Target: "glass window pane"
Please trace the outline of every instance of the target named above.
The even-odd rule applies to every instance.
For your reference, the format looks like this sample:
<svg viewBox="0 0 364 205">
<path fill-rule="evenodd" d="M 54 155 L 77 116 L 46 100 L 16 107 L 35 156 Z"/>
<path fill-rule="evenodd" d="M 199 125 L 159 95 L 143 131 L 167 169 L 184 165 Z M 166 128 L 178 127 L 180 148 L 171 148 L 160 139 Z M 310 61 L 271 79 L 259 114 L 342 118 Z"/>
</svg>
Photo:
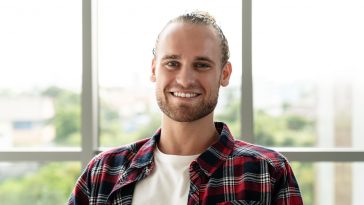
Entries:
<svg viewBox="0 0 364 205">
<path fill-rule="evenodd" d="M 1 58 L 0 63 L 1 72 L 0 79 L 0 148 L 23 147 L 80 146 L 80 103 L 81 69 L 82 56 L 81 51 L 81 34 L 82 28 L 81 19 L 81 1 L 67 0 L 36 0 L 32 1 L 22 0 L 14 0 L 10 1 L 0 1 L 0 54 Z"/>
<path fill-rule="evenodd" d="M 364 1 L 353 0 L 345 1 L 313 0 L 297 1 L 281 0 L 275 1 L 264 0 L 253 2 L 253 63 L 255 130 L 256 141 L 261 144 L 271 146 L 346 147 L 364 147 L 364 126 L 364 85 L 362 80 L 364 63 L 364 29 L 362 25 L 364 17 Z"/>
<path fill-rule="evenodd" d="M 81 165 L 77 162 L 61 162 L 43 163 L 21 162 L 14 163 L 4 162 L 0 162 L 0 197 L 2 205 L 15 205 L 32 204 L 47 205 L 51 204 L 58 205 L 65 204 L 69 197 L 72 190 L 81 171 Z"/>
<path fill-rule="evenodd" d="M 299 184 L 305 205 L 312 205 L 316 204 L 323 205 L 358 205 L 362 204 L 362 196 L 361 198 L 362 191 L 361 187 L 364 182 L 364 177 L 362 174 L 364 171 L 364 163 L 334 163 L 328 162 L 310 163 L 292 162 L 291 165 Z"/>
<path fill-rule="evenodd" d="M 206 10 L 216 17 L 229 41 L 231 53 L 231 60 L 233 67 L 233 76 L 229 86 L 221 89 L 219 104 L 215 112 L 218 120 L 224 120 L 230 125 L 234 134 L 239 136 L 239 114 L 241 67 L 242 39 L 241 1 L 229 1 L 215 0 L 207 2 L 200 0 L 174 1 L 132 1 L 104 0 L 98 2 L 98 53 L 100 100 L 100 141 L 101 146 L 115 146 L 131 142 L 141 138 L 150 137 L 160 125 L 160 112 L 154 96 L 154 85 L 149 79 L 151 71 L 152 51 L 157 35 L 169 19 L 192 9 Z"/>
</svg>

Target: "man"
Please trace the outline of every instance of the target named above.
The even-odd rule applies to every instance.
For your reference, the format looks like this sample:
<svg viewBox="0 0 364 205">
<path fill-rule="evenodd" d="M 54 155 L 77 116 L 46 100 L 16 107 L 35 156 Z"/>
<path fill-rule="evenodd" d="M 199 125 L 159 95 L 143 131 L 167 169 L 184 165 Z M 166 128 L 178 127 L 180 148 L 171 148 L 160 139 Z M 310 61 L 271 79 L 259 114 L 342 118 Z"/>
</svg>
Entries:
<svg viewBox="0 0 364 205">
<path fill-rule="evenodd" d="M 214 123 L 213 112 L 217 103 L 220 86 L 228 86 L 232 68 L 229 60 L 229 50 L 227 41 L 222 31 L 213 18 L 209 14 L 202 12 L 193 12 L 178 17 L 170 21 L 157 37 L 151 69 L 151 81 L 156 83 L 156 96 L 158 104 L 163 113 L 160 129 L 151 138 L 145 139 L 130 145 L 120 147 L 100 154 L 92 160 L 78 181 L 68 204 L 253 204 L 275 204 L 279 205 L 298 204 L 303 204 L 297 183 L 290 166 L 284 157 L 276 152 L 241 141 L 234 140 L 227 126 L 223 123 L 218 122 Z"/>
</svg>

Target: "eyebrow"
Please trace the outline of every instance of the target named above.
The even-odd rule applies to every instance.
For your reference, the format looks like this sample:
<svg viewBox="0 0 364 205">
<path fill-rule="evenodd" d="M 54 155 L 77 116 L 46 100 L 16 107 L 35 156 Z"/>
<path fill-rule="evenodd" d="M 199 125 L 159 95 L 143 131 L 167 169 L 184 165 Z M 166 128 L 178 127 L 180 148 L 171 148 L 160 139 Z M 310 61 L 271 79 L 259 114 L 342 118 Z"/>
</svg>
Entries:
<svg viewBox="0 0 364 205">
<path fill-rule="evenodd" d="M 166 55 L 161 59 L 164 60 L 177 59 L 181 59 L 181 57 L 177 55 Z"/>
</svg>

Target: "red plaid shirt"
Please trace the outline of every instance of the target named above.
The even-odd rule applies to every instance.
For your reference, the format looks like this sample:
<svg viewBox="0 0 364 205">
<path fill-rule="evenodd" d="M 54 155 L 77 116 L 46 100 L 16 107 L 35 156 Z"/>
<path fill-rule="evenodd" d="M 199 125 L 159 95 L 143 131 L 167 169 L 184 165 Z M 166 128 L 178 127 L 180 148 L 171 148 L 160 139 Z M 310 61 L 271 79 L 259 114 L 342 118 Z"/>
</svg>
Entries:
<svg viewBox="0 0 364 205">
<path fill-rule="evenodd" d="M 241 141 L 234 140 L 227 126 L 222 123 L 216 123 L 216 127 L 220 134 L 220 140 L 210 147 L 190 164 L 190 188 L 187 205 L 201 204 L 205 205 L 216 204 L 226 205 L 230 204 L 257 205 L 303 205 L 298 185 L 291 168 L 286 159 L 277 152 Z M 93 159 L 80 177 L 73 191 L 68 204 L 76 205 L 85 204 L 119 204 L 128 205 L 132 204 L 132 197 L 135 184 L 149 175 L 154 168 L 153 153 L 160 136 L 160 129 L 153 137 L 125 146 L 101 153 Z"/>
</svg>

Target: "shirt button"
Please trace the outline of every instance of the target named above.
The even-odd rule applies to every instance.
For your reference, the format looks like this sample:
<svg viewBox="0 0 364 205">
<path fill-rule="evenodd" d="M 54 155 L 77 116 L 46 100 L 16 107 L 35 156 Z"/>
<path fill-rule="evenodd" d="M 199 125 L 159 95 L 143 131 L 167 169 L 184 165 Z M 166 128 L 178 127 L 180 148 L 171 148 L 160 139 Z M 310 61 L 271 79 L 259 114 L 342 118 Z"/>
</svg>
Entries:
<svg viewBox="0 0 364 205">
<path fill-rule="evenodd" d="M 147 167 L 145 171 L 147 175 L 149 175 L 151 170 L 148 168 Z"/>
</svg>

